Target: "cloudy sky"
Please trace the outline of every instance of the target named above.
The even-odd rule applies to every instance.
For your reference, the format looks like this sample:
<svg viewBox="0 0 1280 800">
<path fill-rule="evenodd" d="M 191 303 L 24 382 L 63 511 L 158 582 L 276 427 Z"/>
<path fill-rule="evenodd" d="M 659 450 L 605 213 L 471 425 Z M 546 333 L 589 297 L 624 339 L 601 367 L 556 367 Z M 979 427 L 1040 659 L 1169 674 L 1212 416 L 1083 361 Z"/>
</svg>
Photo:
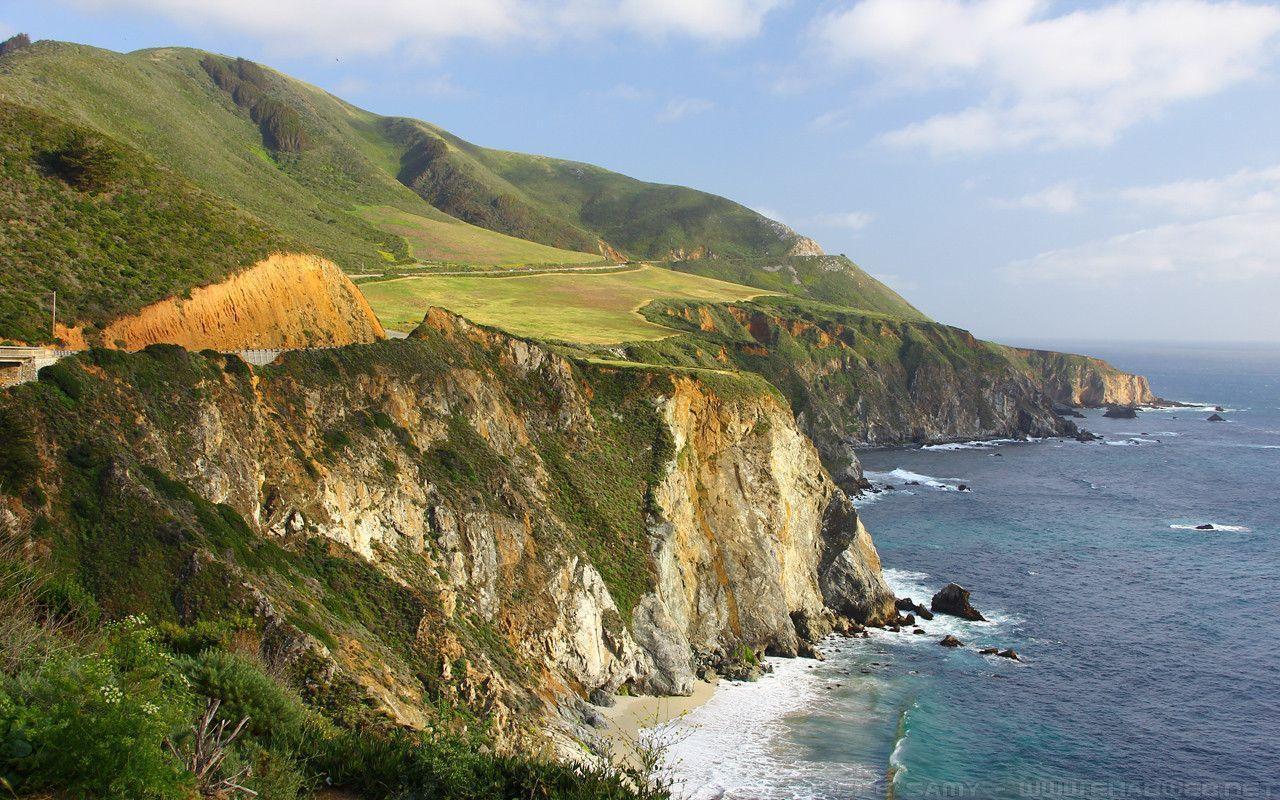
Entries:
<svg viewBox="0 0 1280 800">
<path fill-rule="evenodd" d="M 0 2 L 0 32 L 81 41 L 122 51 L 178 43 L 253 58 L 308 80 L 373 111 L 422 117 L 480 144 L 589 161 L 648 180 L 687 184 L 726 195 L 811 234 L 831 252 L 844 252 L 937 318 L 1010 343 L 1061 340 L 1280 341 L 1280 3 L 1143 0 L 1068 3 L 1043 0 L 466 0 L 7 0 Z"/>
</svg>

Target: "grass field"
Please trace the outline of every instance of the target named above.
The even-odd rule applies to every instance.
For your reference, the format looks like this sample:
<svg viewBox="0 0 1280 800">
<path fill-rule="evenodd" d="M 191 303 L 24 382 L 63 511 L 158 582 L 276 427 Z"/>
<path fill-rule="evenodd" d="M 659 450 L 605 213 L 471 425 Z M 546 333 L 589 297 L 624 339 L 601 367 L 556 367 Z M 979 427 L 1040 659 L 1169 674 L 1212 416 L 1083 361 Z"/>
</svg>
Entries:
<svg viewBox="0 0 1280 800">
<path fill-rule="evenodd" d="M 360 287 L 385 327 L 407 332 L 417 326 L 429 306 L 445 307 L 474 321 L 506 330 L 516 335 L 584 344 L 602 344 L 663 338 L 676 332 L 645 320 L 637 310 L 655 299 L 689 299 L 711 301 L 742 300 L 769 293 L 753 288 L 649 266 L 606 274 L 557 273 L 512 277 L 433 276 L 404 278 L 364 284 Z"/>
<path fill-rule="evenodd" d="M 408 243 L 411 255 L 422 261 L 493 266 L 561 264 L 583 264 L 602 261 L 602 257 L 594 254 L 564 250 L 517 238 L 458 221 L 433 219 L 389 206 L 374 206 L 361 209 L 359 215 L 379 229 L 404 238 Z"/>
</svg>

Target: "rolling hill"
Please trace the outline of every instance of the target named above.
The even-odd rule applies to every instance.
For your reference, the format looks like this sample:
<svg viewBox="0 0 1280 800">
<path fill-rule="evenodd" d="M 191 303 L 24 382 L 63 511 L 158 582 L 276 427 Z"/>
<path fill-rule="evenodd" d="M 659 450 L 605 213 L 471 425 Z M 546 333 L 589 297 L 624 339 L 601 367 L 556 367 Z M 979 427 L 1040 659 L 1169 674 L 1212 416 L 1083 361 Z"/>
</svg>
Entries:
<svg viewBox="0 0 1280 800">
<path fill-rule="evenodd" d="M 503 263 L 526 257 L 536 263 L 583 260 L 581 253 L 651 258 L 700 252 L 739 256 L 784 254 L 802 240 L 793 231 L 732 201 L 692 189 L 643 182 L 589 165 L 479 147 L 426 122 L 371 114 L 317 88 L 251 62 L 183 48 L 160 48 L 124 54 L 77 44 L 41 40 L 0 60 L 0 98 L 95 130 L 156 160 L 200 187 L 267 221 L 286 235 L 311 245 L 352 272 L 411 259 L 415 227 L 432 239 L 458 242 L 447 254 L 454 262 Z M 508 256 L 509 240 L 484 238 L 476 227 L 555 248 Z"/>
</svg>

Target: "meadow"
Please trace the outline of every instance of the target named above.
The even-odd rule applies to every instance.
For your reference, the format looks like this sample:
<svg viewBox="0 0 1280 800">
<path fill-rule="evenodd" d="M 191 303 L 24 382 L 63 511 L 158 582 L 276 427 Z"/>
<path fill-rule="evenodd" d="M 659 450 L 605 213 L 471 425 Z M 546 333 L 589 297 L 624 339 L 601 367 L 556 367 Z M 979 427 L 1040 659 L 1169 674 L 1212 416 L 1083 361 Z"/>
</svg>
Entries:
<svg viewBox="0 0 1280 800">
<path fill-rule="evenodd" d="M 481 324 L 494 326 L 519 336 L 586 344 L 600 344 L 659 339 L 676 334 L 674 330 L 645 320 L 638 309 L 658 299 L 683 299 L 722 302 L 748 299 L 769 293 L 759 289 L 643 265 L 637 269 L 607 273 L 548 273 L 513 277 L 491 276 L 434 276 L 410 277 L 362 284 L 361 289 L 386 328 L 406 332 L 417 326 L 429 306 L 441 306 Z"/>
<path fill-rule="evenodd" d="M 360 209 L 359 216 L 384 231 L 403 238 L 408 244 L 411 256 L 421 261 L 438 263 L 501 266 L 557 264 L 584 264 L 602 261 L 602 257 L 595 254 L 565 250 L 510 236 L 452 219 L 434 219 L 391 206 L 373 206 Z"/>
</svg>

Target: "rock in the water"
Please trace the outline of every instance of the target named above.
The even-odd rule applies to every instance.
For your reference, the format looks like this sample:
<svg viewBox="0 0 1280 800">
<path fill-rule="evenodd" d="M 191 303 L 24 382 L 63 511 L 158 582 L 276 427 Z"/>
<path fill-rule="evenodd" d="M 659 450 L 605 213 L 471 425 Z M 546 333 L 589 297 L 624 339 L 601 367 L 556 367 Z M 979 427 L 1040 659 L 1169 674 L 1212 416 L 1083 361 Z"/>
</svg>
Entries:
<svg viewBox="0 0 1280 800">
<path fill-rule="evenodd" d="M 1121 405 L 1114 405 L 1109 405 L 1103 416 L 1108 418 L 1125 419 L 1133 419 L 1137 417 L 1137 410 L 1135 406 Z"/>
<path fill-rule="evenodd" d="M 1214 413 L 1207 417 L 1207 421 L 1214 422 L 1219 422 L 1226 421 L 1224 417 L 1220 416 L 1218 413 Z"/>
<path fill-rule="evenodd" d="M 1067 405 L 1059 403 L 1054 403 L 1052 407 L 1055 414 L 1065 417 L 1080 418 L 1085 418 L 1085 415 L 1080 412 L 1077 408 Z"/>
<path fill-rule="evenodd" d="M 997 653 L 997 656 L 1013 660 L 1018 661 L 1021 659 L 1013 649 L 1006 649 Z"/>
<path fill-rule="evenodd" d="M 908 597 L 897 598 L 895 602 L 895 606 L 898 610 L 915 611 L 916 605 L 913 599 Z"/>
<path fill-rule="evenodd" d="M 925 634 L 925 631 L 921 628 L 916 628 L 913 630 L 913 634 L 917 635 L 921 635 Z"/>
<path fill-rule="evenodd" d="M 1097 441 L 1102 438 L 1085 429 L 1081 429 L 1076 433 L 1074 438 L 1078 441 L 1083 442 Z"/>
<path fill-rule="evenodd" d="M 993 647 L 986 647 L 988 648 L 983 648 L 978 652 L 983 655 L 999 655 L 999 648 Z"/>
<path fill-rule="evenodd" d="M 1216 405 L 1213 410 L 1216 412 L 1223 412 L 1227 409 L 1220 405 Z"/>
<path fill-rule="evenodd" d="M 1207 524 L 1203 524 L 1195 526 L 1195 530 L 1215 530 L 1214 525 L 1206 523 Z"/>
<path fill-rule="evenodd" d="M 963 642 L 953 635 L 947 635 L 938 643 L 942 646 L 952 648 L 963 647 Z"/>
<path fill-rule="evenodd" d="M 967 484 L 962 483 L 958 485 L 957 490 L 961 492 L 970 492 L 971 490 Z"/>
<path fill-rule="evenodd" d="M 958 584 L 950 583 L 932 597 L 931 606 L 932 611 L 951 615 L 974 621 L 984 621 L 985 617 L 976 609 L 969 602 L 970 593 Z"/>
</svg>

